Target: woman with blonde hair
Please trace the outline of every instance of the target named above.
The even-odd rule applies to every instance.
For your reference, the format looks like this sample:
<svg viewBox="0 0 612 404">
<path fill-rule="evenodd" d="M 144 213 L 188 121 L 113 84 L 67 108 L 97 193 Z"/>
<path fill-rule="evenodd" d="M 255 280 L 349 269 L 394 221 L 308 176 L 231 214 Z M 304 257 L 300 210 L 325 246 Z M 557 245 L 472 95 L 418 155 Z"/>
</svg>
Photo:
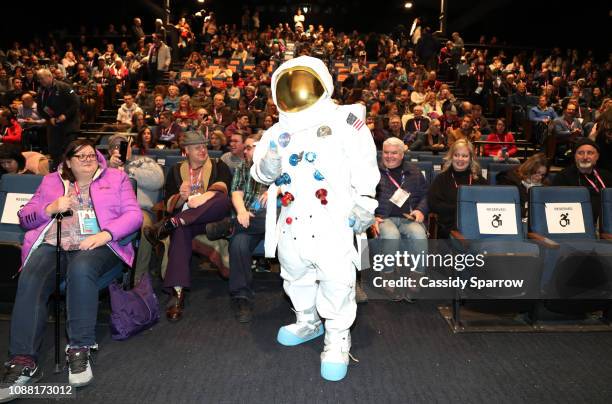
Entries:
<svg viewBox="0 0 612 404">
<path fill-rule="evenodd" d="M 457 193 L 459 186 L 482 185 L 487 185 L 487 181 L 481 176 L 480 166 L 476 159 L 474 147 L 471 143 L 464 139 L 459 139 L 451 145 L 445 157 L 441 173 L 436 176 L 431 185 L 428 194 L 428 200 L 430 212 L 437 214 L 437 221 L 438 227 L 437 238 L 448 238 L 451 230 L 456 229 L 456 217 Z"/>
<path fill-rule="evenodd" d="M 224 134 L 221 130 L 214 130 L 210 138 L 209 150 L 218 150 L 224 153 L 227 151 L 227 140 Z"/>
</svg>

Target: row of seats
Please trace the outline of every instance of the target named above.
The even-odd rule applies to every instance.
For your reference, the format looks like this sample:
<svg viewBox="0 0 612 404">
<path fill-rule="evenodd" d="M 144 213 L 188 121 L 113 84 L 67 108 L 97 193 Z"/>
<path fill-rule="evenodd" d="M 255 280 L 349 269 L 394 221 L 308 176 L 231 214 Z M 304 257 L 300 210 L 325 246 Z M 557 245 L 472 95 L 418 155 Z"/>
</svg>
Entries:
<svg viewBox="0 0 612 404">
<path fill-rule="evenodd" d="M 607 188 L 602 191 L 601 228 L 599 241 L 594 223 L 589 192 L 585 187 L 534 187 L 530 189 L 528 231 L 523 231 L 519 193 L 516 187 L 506 186 L 472 186 L 459 188 L 457 218 L 458 231 L 451 232 L 451 237 L 465 250 L 487 252 L 487 259 L 494 260 L 495 264 L 488 265 L 485 271 L 479 271 L 479 276 L 488 279 L 524 279 L 527 283 L 521 288 L 494 288 L 479 291 L 466 297 L 482 299 L 572 299 L 609 301 L 612 297 L 612 245 L 609 241 L 612 231 L 612 188 Z M 501 216 L 495 217 L 501 210 L 485 211 L 486 205 L 505 208 Z M 498 220 L 494 225 L 489 225 L 492 220 Z"/>
</svg>

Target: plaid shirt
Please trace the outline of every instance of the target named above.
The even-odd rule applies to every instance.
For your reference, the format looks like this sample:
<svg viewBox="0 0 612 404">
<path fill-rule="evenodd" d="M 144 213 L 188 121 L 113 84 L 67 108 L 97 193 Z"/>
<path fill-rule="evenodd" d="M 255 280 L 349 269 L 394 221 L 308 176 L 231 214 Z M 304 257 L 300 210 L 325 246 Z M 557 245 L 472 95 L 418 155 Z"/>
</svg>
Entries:
<svg viewBox="0 0 612 404">
<path fill-rule="evenodd" d="M 250 176 L 250 170 L 252 163 L 248 163 L 244 160 L 236 169 L 232 181 L 231 192 L 240 191 L 244 192 L 244 196 L 243 198 L 245 206 L 248 210 L 258 210 L 262 207 L 254 208 L 251 205 L 255 202 L 260 195 L 267 191 L 267 186 L 256 181 Z"/>
</svg>

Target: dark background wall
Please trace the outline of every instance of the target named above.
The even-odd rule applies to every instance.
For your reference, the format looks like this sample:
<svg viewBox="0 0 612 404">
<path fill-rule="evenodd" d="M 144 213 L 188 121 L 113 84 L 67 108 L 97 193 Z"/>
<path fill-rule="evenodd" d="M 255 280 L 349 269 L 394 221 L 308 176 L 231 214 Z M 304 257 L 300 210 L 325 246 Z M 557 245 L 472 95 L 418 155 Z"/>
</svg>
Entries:
<svg viewBox="0 0 612 404">
<path fill-rule="evenodd" d="M 612 19 L 610 12 L 612 5 L 609 1 L 584 0 L 576 2 L 521 0 L 448 0 L 448 31 L 458 30 L 466 41 L 477 41 L 480 35 L 497 36 L 499 41 L 528 46 L 549 47 L 554 46 L 588 48 L 596 49 L 600 55 L 607 55 L 610 49 Z M 193 0 L 171 0 L 174 22 L 181 15 L 191 16 L 197 11 L 203 8 L 216 11 L 220 22 L 239 22 L 243 7 L 259 8 L 262 24 L 291 21 L 297 6 L 309 5 L 312 10 L 307 16 L 307 23 L 333 25 L 339 31 L 356 29 L 364 31 L 390 32 L 401 24 L 409 28 L 415 16 L 421 16 L 427 25 L 438 28 L 439 0 L 413 0 L 413 9 L 407 10 L 403 7 L 405 1 L 391 0 L 365 0 L 343 1 L 321 0 L 306 1 L 280 0 L 206 0 L 205 5 Z M 111 22 L 118 26 L 122 23 L 130 23 L 132 17 L 138 15 L 142 17 L 146 28 L 152 26 L 154 18 L 163 17 L 163 0 L 145 0 L 59 1 L 51 2 L 17 2 L 5 3 L 2 41 L 6 43 L 14 39 L 27 37 L 34 34 L 44 36 L 50 31 L 60 29 L 77 30 L 80 25 L 85 25 L 90 30 L 95 24 L 102 30 Z"/>
</svg>

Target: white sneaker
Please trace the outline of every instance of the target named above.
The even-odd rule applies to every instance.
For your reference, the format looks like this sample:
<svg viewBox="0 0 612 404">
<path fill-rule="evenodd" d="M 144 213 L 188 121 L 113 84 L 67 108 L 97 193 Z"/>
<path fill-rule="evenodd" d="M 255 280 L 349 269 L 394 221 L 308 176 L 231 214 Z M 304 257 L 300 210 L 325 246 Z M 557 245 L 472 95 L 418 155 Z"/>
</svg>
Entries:
<svg viewBox="0 0 612 404">
<path fill-rule="evenodd" d="M 66 348 L 66 358 L 69 369 L 69 384 L 75 387 L 82 387 L 88 385 L 93 380 L 93 376 L 91 364 L 90 349 L 89 347 L 84 347 L 80 348 Z"/>
<path fill-rule="evenodd" d="M 312 307 L 311 309 L 296 312 L 297 322 L 280 328 L 277 337 L 277 341 L 281 344 L 287 346 L 295 346 L 311 340 L 320 336 L 324 333 L 324 327 L 316 311 L 316 307 Z"/>
</svg>

